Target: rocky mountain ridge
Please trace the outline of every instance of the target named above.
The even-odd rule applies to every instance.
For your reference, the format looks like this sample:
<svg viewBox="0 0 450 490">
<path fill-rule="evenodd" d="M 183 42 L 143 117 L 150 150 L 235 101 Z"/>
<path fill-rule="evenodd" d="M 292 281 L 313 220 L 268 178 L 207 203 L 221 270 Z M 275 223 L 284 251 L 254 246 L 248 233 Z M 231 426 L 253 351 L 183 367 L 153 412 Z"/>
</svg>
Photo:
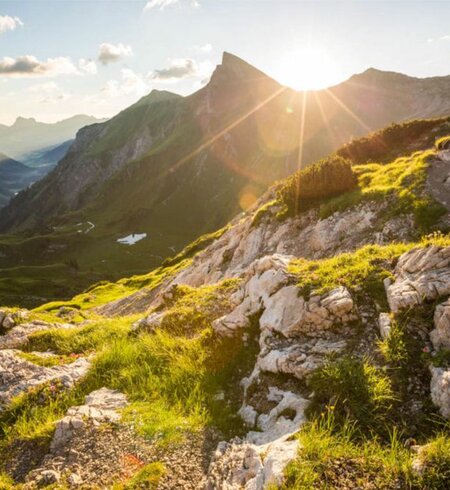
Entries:
<svg viewBox="0 0 450 490">
<path fill-rule="evenodd" d="M 61 287 L 65 273 L 76 274 L 82 289 L 100 278 L 112 279 L 143 272 L 158 265 L 202 234 L 218 229 L 239 213 L 248 209 L 273 182 L 291 173 L 299 164 L 298 144 L 304 106 L 306 118 L 303 136 L 302 164 L 308 164 L 336 149 L 351 138 L 388 123 L 425 115 L 442 115 L 448 112 L 445 79 L 417 79 L 370 70 L 328 90 L 305 94 L 289 90 L 234 55 L 225 53 L 209 84 L 187 98 L 164 92 L 153 92 L 109 121 L 89 126 L 80 131 L 68 154 L 47 177 L 16 197 L 0 214 L 0 230 L 8 235 L 0 237 L 0 266 L 6 275 L 15 274 L 16 266 L 32 269 L 36 284 L 32 284 L 24 297 L 6 291 L 0 291 L 10 304 L 36 304 L 38 296 L 50 299 L 67 298 L 76 291 Z M 125 246 L 126 238 L 135 234 L 143 238 L 131 246 Z M 427 130 L 431 141 L 440 135 Z M 430 120 L 440 132 L 444 126 Z M 42 277 L 38 276 L 36 267 L 42 267 Z M 35 245 L 30 254 L 30 236 Z M 60 264 L 73 264 L 70 270 Z M 49 264 L 53 269 L 49 278 Z"/>
</svg>

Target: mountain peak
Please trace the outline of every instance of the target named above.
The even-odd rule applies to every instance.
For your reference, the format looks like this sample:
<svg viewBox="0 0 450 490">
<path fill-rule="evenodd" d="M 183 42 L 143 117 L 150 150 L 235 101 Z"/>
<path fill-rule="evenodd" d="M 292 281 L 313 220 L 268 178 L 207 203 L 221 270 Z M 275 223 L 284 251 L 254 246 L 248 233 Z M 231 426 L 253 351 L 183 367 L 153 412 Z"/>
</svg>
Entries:
<svg viewBox="0 0 450 490">
<path fill-rule="evenodd" d="M 35 118 L 27 118 L 20 116 L 18 117 L 17 117 L 15 122 L 14 122 L 13 126 L 18 127 L 30 126 L 36 124 L 37 122 Z"/>
<path fill-rule="evenodd" d="M 415 78 L 404 74 L 392 71 L 388 71 L 382 70 L 372 67 L 371 67 L 358 74 L 353 75 L 352 79 L 366 80 L 370 80 L 379 82 L 382 81 L 395 81 L 410 80 Z"/>
<path fill-rule="evenodd" d="M 270 77 L 260 70 L 256 68 L 242 59 L 235 55 L 225 51 L 222 56 L 222 62 L 216 68 L 210 80 L 214 82 L 225 80 L 228 81 L 242 81 L 259 80 L 263 79 L 268 80 L 272 80 Z"/>
</svg>

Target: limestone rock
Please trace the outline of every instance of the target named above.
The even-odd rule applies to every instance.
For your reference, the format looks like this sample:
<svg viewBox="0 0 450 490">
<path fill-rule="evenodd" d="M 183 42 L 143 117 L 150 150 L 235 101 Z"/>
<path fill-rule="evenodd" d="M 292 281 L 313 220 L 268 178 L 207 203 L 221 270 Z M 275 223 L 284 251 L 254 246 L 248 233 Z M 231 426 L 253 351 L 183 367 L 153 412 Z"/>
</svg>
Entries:
<svg viewBox="0 0 450 490">
<path fill-rule="evenodd" d="M 267 301 L 266 308 L 260 320 L 261 328 L 276 331 L 288 337 L 304 333 L 315 336 L 337 324 L 346 323 L 357 318 L 352 297 L 346 288 L 340 287 L 335 289 L 321 297 L 315 296 L 306 302 L 299 294 L 298 288 L 294 286 L 288 286 L 280 290 Z"/>
<path fill-rule="evenodd" d="M 430 338 L 432 342 L 435 349 L 444 348 L 450 349 L 450 299 L 445 302 L 441 304 L 436 307 L 434 317 L 434 321 L 435 329 L 430 332 Z"/>
<path fill-rule="evenodd" d="M 450 247 L 429 246 L 429 247 L 414 249 L 402 255 L 399 260 L 395 270 L 395 282 L 387 285 L 386 289 L 387 297 L 391 311 L 395 313 L 407 308 L 422 304 L 425 301 L 432 301 L 442 297 L 450 295 Z"/>
<path fill-rule="evenodd" d="M 303 379 L 323 365 L 326 359 L 329 354 L 342 352 L 346 346 L 346 340 L 309 339 L 303 342 L 282 348 L 265 349 L 259 355 L 256 366 L 261 372 L 268 372 L 276 374 L 289 374 L 294 376 L 299 379 Z"/>
<path fill-rule="evenodd" d="M 5 335 L 0 335 L 0 349 L 16 349 L 21 347 L 27 342 L 28 336 L 35 332 L 47 330 L 55 328 L 72 328 L 75 326 L 71 324 L 50 323 L 37 320 L 30 322 L 22 323 L 12 327 Z"/>
<path fill-rule="evenodd" d="M 69 442 L 73 435 L 74 431 L 82 428 L 88 421 L 96 425 L 107 422 L 118 422 L 120 419 L 120 414 L 116 411 L 127 406 L 127 400 L 125 395 L 117 391 L 104 388 L 93 392 L 86 397 L 84 405 L 72 407 L 68 410 L 66 416 L 57 423 L 54 435 L 51 444 L 51 450 L 56 451 Z"/>
<path fill-rule="evenodd" d="M 379 323 L 379 327 L 381 338 L 384 339 L 388 338 L 389 335 L 391 330 L 391 319 L 389 314 L 387 313 L 380 313 L 378 323 Z"/>
<path fill-rule="evenodd" d="M 208 479 L 205 489 L 210 490 L 222 489 L 231 490 L 245 489 L 252 490 L 262 490 L 271 485 L 280 485 L 283 480 L 283 473 L 286 466 L 296 456 L 298 444 L 296 440 L 288 440 L 291 435 L 296 432 L 305 420 L 304 411 L 309 402 L 300 396 L 271 387 L 269 391 L 269 398 L 278 402 L 277 406 L 271 410 L 269 414 L 261 415 L 258 420 L 258 426 L 262 432 L 251 431 L 244 439 L 236 438 L 229 442 L 221 442 L 218 446 L 208 472 Z M 286 412 L 293 413 L 292 418 L 285 416 Z"/>
<path fill-rule="evenodd" d="M 447 369 L 431 367 L 432 378 L 430 387 L 431 391 L 431 397 L 433 402 L 439 409 L 442 416 L 446 418 L 450 418 L 450 370 Z"/>
<path fill-rule="evenodd" d="M 80 358 L 71 364 L 54 366 L 49 368 L 36 365 L 21 358 L 18 351 L 10 350 L 0 350 L 0 406 L 8 404 L 13 397 L 45 383 L 51 383 L 60 382 L 65 389 L 73 387 L 74 383 L 84 376 L 87 372 L 90 365 L 88 359 Z"/>
</svg>

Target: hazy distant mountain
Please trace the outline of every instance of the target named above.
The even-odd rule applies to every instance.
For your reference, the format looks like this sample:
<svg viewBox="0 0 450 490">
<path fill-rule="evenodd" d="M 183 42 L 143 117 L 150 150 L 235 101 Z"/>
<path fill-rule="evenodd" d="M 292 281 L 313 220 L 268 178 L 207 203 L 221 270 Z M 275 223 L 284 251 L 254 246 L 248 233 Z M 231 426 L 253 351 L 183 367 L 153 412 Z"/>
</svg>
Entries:
<svg viewBox="0 0 450 490">
<path fill-rule="evenodd" d="M 109 264 L 128 270 L 146 270 L 202 233 L 218 228 L 251 203 L 274 181 L 289 174 L 300 164 L 307 164 L 327 154 L 349 140 L 395 121 L 450 114 L 450 77 L 419 79 L 399 74 L 370 69 L 328 90 L 304 93 L 288 89 L 237 57 L 224 52 L 223 59 L 204 88 L 186 98 L 166 92 L 154 91 L 110 120 L 81 129 L 67 154 L 47 177 L 16 197 L 0 213 L 0 229 L 7 232 L 29 229 L 36 233 L 47 233 L 57 226 L 69 235 L 76 232 L 76 223 L 90 222 L 95 226 L 76 251 L 77 257 L 89 267 L 109 268 Z M 125 253 L 117 239 L 131 233 L 147 233 L 146 238 Z"/>
<path fill-rule="evenodd" d="M 36 179 L 36 171 L 25 165 L 3 154 L 0 154 L 0 207 L 6 205 L 10 198 L 16 193 L 28 185 Z"/>
<path fill-rule="evenodd" d="M 34 152 L 26 156 L 25 162 L 19 162 L 0 153 L 0 208 L 6 205 L 11 197 L 31 184 L 42 178 L 51 170 L 56 166 L 60 159 L 64 157 L 73 141 L 69 140 L 60 145 L 43 150 Z"/>
<path fill-rule="evenodd" d="M 38 150 L 57 146 L 68 140 L 73 139 L 80 128 L 101 121 L 95 117 L 83 115 L 77 115 L 70 118 L 51 124 L 39 122 L 32 118 L 28 118 L 18 117 L 12 126 L 8 126 L 4 125 L 0 125 L 0 151 L 10 156 L 19 160 L 23 160 L 26 155 Z"/>
</svg>

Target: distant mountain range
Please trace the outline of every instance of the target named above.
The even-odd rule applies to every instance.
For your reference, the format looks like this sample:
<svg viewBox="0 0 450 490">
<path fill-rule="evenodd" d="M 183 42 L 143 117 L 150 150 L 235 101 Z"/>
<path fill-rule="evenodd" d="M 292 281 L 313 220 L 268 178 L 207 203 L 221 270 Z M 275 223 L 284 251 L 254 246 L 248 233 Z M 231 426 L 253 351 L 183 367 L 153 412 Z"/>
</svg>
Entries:
<svg viewBox="0 0 450 490">
<path fill-rule="evenodd" d="M 0 207 L 6 205 L 11 197 L 24 188 L 43 177 L 64 157 L 78 130 L 86 125 L 101 121 L 91 116 L 78 115 L 56 123 L 50 124 L 39 122 L 32 118 L 27 119 L 19 117 L 12 126 L 0 125 L 0 150 L 2 157 L 2 169 L 0 173 Z"/>
<path fill-rule="evenodd" d="M 218 228 L 247 207 L 273 182 L 329 153 L 351 139 L 395 122 L 450 114 L 450 77 L 419 79 L 396 73 L 369 69 L 330 89 L 313 92 L 298 92 L 285 87 L 236 56 L 224 52 L 222 62 L 216 69 L 207 85 L 192 95 L 185 97 L 163 91 L 154 91 L 110 120 L 82 128 L 65 156 L 47 176 L 16 196 L 0 213 L 0 231 L 9 233 L 26 232 L 35 236 L 51 236 L 60 243 L 62 252 L 53 252 L 52 261 L 75 256 L 81 267 L 101 271 L 113 271 L 119 274 L 148 270 L 201 234 Z M 116 241 L 135 232 L 146 237 L 131 247 Z M 47 262 L 50 258 L 44 254 L 41 262 Z M 40 255 L 34 254 L 34 264 Z"/>
<path fill-rule="evenodd" d="M 25 161 L 30 153 L 57 146 L 68 140 L 73 139 L 79 129 L 87 125 L 102 121 L 92 116 L 82 115 L 76 115 L 67 119 L 54 123 L 45 123 L 36 121 L 34 118 L 28 118 L 18 117 L 12 126 L 0 125 L 0 151 L 5 154 L 20 161 Z"/>
</svg>

